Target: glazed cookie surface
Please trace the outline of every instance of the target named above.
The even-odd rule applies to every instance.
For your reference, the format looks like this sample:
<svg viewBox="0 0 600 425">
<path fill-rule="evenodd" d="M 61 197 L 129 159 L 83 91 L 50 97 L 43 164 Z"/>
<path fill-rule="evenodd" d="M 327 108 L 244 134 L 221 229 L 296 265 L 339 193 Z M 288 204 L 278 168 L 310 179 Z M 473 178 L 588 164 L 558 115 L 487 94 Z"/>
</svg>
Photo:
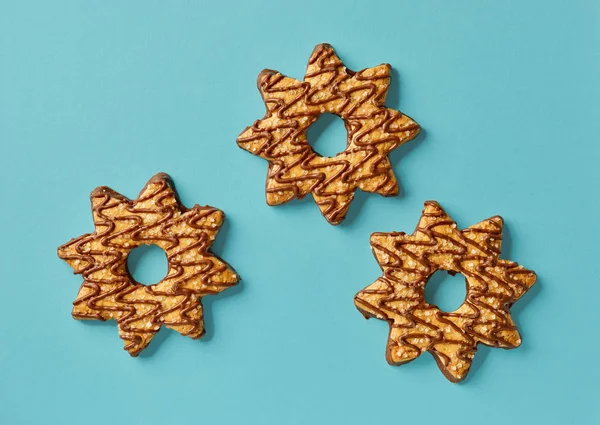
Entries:
<svg viewBox="0 0 600 425">
<path fill-rule="evenodd" d="M 451 382 L 459 382 L 466 377 L 479 344 L 508 349 L 521 345 L 521 338 L 508 310 L 535 282 L 536 274 L 512 261 L 500 259 L 503 223 L 502 217 L 495 216 L 462 230 L 458 229 L 456 224 L 437 202 L 428 201 L 415 231 L 412 235 L 396 232 L 371 234 L 371 244 L 375 258 L 383 270 L 383 276 L 355 295 L 355 305 L 366 318 L 373 317 L 387 321 L 390 326 L 386 357 L 390 364 L 397 365 L 410 362 L 427 350 L 433 355 L 441 371 Z M 453 275 L 459 273 L 466 278 L 467 294 L 463 304 L 454 312 L 445 312 L 425 301 L 425 286 L 435 271 L 445 271 Z"/>
<path fill-rule="evenodd" d="M 74 304 L 72 314 L 75 319 L 117 320 L 120 337 L 125 341 L 125 350 L 136 357 L 150 342 L 163 325 L 191 338 L 200 338 L 204 333 L 203 315 L 201 298 L 206 295 L 216 294 L 237 283 L 239 279 L 233 269 L 209 250 L 224 220 L 224 213 L 212 207 L 195 205 L 190 210 L 182 206 L 169 176 L 161 172 L 151 178 L 134 201 L 106 187 L 98 187 L 90 194 L 95 231 L 72 240 L 58 248 L 58 256 L 74 268 L 74 274 L 81 274 L 84 280 Z M 147 286 L 134 281 L 127 268 L 127 258 L 131 250 L 145 244 L 156 244 L 166 252 L 168 264 L 168 275 L 156 284 Z"/>
<path fill-rule="evenodd" d="M 356 189 L 388 196 L 398 195 L 399 188 L 388 157 L 389 152 L 418 135 L 419 125 L 409 117 L 396 110 L 385 107 L 384 103 L 390 85 L 391 65 L 384 64 L 357 72 L 348 70 L 330 45 L 322 44 L 316 46 L 310 58 L 306 74 L 302 82 L 268 69 L 259 74 L 257 84 L 267 109 L 266 115 L 242 132 L 236 141 L 240 147 L 269 161 L 266 189 L 267 205 L 277 205 L 311 194 L 328 223 L 338 225 L 345 217 Z M 324 113 L 335 114 L 343 120 L 347 131 L 347 144 L 345 150 L 332 157 L 324 157 L 315 152 L 306 140 L 306 131 Z"/>
</svg>

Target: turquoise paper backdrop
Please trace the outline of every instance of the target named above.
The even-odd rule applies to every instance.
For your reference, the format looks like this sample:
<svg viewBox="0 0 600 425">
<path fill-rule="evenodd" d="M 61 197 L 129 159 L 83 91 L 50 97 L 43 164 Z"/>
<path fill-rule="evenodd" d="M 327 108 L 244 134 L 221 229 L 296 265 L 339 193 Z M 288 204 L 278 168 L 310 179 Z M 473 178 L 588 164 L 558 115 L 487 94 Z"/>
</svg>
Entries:
<svg viewBox="0 0 600 425">
<path fill-rule="evenodd" d="M 0 423 L 8 425 L 309 424 L 600 424 L 598 351 L 599 256 L 600 4 L 596 1 L 247 1 L 7 1 L 0 1 L 0 224 L 0 318 Z M 205 300 L 208 335 L 198 342 L 164 329 L 139 358 L 131 358 L 122 348 L 115 323 L 77 322 L 69 314 L 82 279 L 56 256 L 56 246 L 93 229 L 88 198 L 90 190 L 103 184 L 133 198 L 150 177 L 161 170 L 172 174 L 184 204 L 209 204 L 224 210 L 228 218 L 214 248 L 243 278 L 241 286 Z M 459 385 L 447 382 L 428 353 L 404 367 L 389 367 L 384 357 L 388 326 L 383 321 L 364 320 L 353 304 L 353 295 L 381 275 L 368 245 L 371 231 L 413 231 L 426 199 L 437 199 L 463 228 L 495 214 L 503 215 L 507 230 L 503 256 L 538 272 L 538 285 L 512 308 L 524 342 L 515 350 L 480 348 L 468 379 Z M 422 134 L 390 155 L 403 194 L 395 199 L 359 193 L 341 227 L 329 226 L 310 198 L 274 208 L 265 204 L 264 185 L 267 163 L 236 147 L 235 137 L 265 111 L 254 81 L 260 69 L 271 68 L 300 79 L 314 45 L 328 41 L 354 71 L 386 62 L 395 69 L 387 105 L 404 111 L 423 126 Z M 339 151 L 346 137 L 338 120 L 323 131 L 316 145 L 325 152 Z M 460 299 L 461 280 L 445 279 L 435 299 Z M 141 261 L 145 276 L 164 269 L 156 256 Z"/>
</svg>

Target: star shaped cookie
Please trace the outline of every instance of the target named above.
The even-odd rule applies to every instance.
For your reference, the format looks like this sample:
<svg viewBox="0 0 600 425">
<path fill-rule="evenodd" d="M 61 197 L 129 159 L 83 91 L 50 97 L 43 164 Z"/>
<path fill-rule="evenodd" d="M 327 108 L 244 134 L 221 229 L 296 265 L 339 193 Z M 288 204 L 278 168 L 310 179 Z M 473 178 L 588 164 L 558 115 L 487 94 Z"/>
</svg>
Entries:
<svg viewBox="0 0 600 425">
<path fill-rule="evenodd" d="M 391 65 L 384 64 L 357 72 L 349 71 L 328 44 L 316 45 L 310 58 L 306 74 L 302 82 L 271 70 L 264 70 L 259 74 L 257 84 L 267 109 L 266 115 L 242 132 L 236 141 L 240 147 L 269 161 L 266 189 L 267 205 L 278 205 L 311 193 L 316 203 L 329 223 L 338 225 L 345 217 L 356 189 L 388 196 L 398 195 L 399 188 L 388 157 L 389 152 L 415 137 L 419 131 L 419 125 L 407 116 L 384 105 L 390 82 Z M 306 131 L 324 113 L 332 113 L 343 119 L 347 132 L 347 148 L 333 157 L 324 157 L 315 152 L 306 140 Z"/>
<path fill-rule="evenodd" d="M 383 276 L 355 296 L 355 305 L 367 318 L 374 317 L 389 322 L 390 328 L 386 358 L 390 364 L 397 365 L 410 362 L 427 350 L 433 355 L 440 369 L 451 382 L 459 382 L 466 377 L 479 344 L 508 349 L 521 345 L 521 338 L 510 314 L 510 308 L 536 281 L 536 274 L 512 261 L 500 259 L 503 223 L 502 217 L 495 216 L 462 230 L 458 229 L 456 224 L 437 202 L 428 201 L 415 231 L 411 236 L 401 233 L 374 233 L 371 237 L 371 245 L 376 259 L 383 271 Z M 459 273 L 466 277 L 467 293 L 464 303 L 454 312 L 443 312 L 437 306 L 427 303 L 424 296 L 425 285 L 436 271 L 445 271 L 453 275 Z"/>
<path fill-rule="evenodd" d="M 95 231 L 72 240 L 58 248 L 58 256 L 74 268 L 74 273 L 81 274 L 84 280 L 71 313 L 75 319 L 117 320 L 120 337 L 125 341 L 125 350 L 136 357 L 150 342 L 163 325 L 191 338 L 200 338 L 204 333 L 201 297 L 216 294 L 236 284 L 239 279 L 236 273 L 223 261 L 210 252 L 210 248 L 224 220 L 224 213 L 212 207 L 196 205 L 190 209 L 182 207 L 168 174 L 160 173 L 151 178 L 134 201 L 106 187 L 99 187 L 90 194 Z M 156 244 L 166 252 L 168 263 L 168 275 L 158 283 L 146 286 L 135 281 L 127 270 L 127 257 L 130 251 L 144 244 Z"/>
</svg>

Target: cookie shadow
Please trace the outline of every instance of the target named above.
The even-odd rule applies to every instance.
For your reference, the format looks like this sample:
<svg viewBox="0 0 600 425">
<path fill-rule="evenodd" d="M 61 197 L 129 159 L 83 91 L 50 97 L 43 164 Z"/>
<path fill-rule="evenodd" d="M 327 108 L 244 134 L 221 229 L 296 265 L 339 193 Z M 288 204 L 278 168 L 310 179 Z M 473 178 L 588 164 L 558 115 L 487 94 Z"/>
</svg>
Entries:
<svg viewBox="0 0 600 425">
<path fill-rule="evenodd" d="M 240 293 L 242 289 L 240 280 L 237 285 L 224 291 L 219 294 L 210 296 L 203 297 L 202 300 L 204 327 L 204 333 L 199 340 L 206 342 L 211 341 L 215 332 L 213 306 L 213 302 Z M 146 349 L 145 349 L 137 356 L 140 358 L 147 358 L 152 357 L 170 335 L 175 334 L 179 337 L 183 337 L 172 329 L 162 326 L 159 331 L 152 340 Z"/>
<path fill-rule="evenodd" d="M 529 349 L 526 343 L 526 335 L 527 331 L 520 326 L 518 318 L 520 314 L 533 300 L 537 298 L 542 288 L 540 284 L 538 275 L 536 282 L 510 309 L 511 316 L 520 334 L 523 341 L 522 345 L 513 349 L 504 349 L 505 351 L 520 350 L 522 353 L 528 351 Z M 465 384 L 471 381 L 479 372 L 485 363 L 486 358 L 494 347 L 486 346 L 488 345 L 478 344 L 477 351 L 468 375 L 460 384 Z M 505 223 L 502 233 L 502 251 L 500 258 L 511 259 L 512 257 L 513 238 L 509 226 Z"/>
<path fill-rule="evenodd" d="M 522 337 L 523 337 L 523 331 L 520 327 L 518 321 L 518 317 L 520 314 L 526 307 L 537 299 L 542 287 L 540 280 L 540 276 L 536 274 L 536 281 L 532 287 L 518 300 L 515 303 L 510 309 L 511 315 Z M 505 221 L 502 234 L 503 238 L 502 243 L 502 252 L 499 258 L 512 259 L 513 239 L 510 227 Z M 518 349 L 522 349 L 522 347 L 518 347 Z"/>
<path fill-rule="evenodd" d="M 200 341 L 208 342 L 211 341 L 216 331 L 214 316 L 214 310 L 213 303 L 218 302 L 223 299 L 236 296 L 243 290 L 242 279 L 234 286 L 216 295 L 207 296 L 202 298 L 204 325 L 205 332 Z"/>
<path fill-rule="evenodd" d="M 136 358 L 146 358 L 151 357 L 154 353 L 162 344 L 168 335 L 172 333 L 172 330 L 163 326 L 152 339 L 149 344 Z M 122 339 L 118 337 L 118 326 L 115 320 L 108 320 L 104 321 L 96 320 L 77 320 L 83 322 L 83 326 L 98 327 L 110 327 L 114 329 L 114 332 L 118 340 L 117 345 L 118 343 L 123 350 L 124 344 Z M 124 350 L 127 355 L 129 354 Z"/>
<path fill-rule="evenodd" d="M 528 347 L 526 343 L 526 339 L 527 329 L 522 328 L 519 323 L 519 316 L 523 311 L 527 307 L 538 299 L 539 295 L 542 290 L 542 286 L 540 277 L 536 272 L 536 281 L 532 287 L 510 308 L 511 316 L 524 342 L 518 349 L 523 351 L 527 351 Z M 503 230 L 503 237 L 501 258 L 512 259 L 512 254 L 513 240 L 510 228 L 505 222 Z"/>
<path fill-rule="evenodd" d="M 280 216 L 285 219 L 287 216 L 310 217 L 314 220 L 318 218 L 327 224 L 325 217 L 321 213 L 311 193 L 308 194 L 300 198 L 294 198 L 287 202 L 279 205 L 269 205 L 265 202 L 266 207 L 272 210 L 273 214 Z"/>
<path fill-rule="evenodd" d="M 399 195 L 387 197 L 386 201 L 393 203 L 398 203 L 410 192 L 405 190 L 402 183 L 404 181 L 403 174 L 398 171 L 397 165 L 400 161 L 400 158 L 405 158 L 422 143 L 426 138 L 426 132 L 422 127 L 420 133 L 412 140 L 400 146 L 389 154 L 389 159 L 398 182 L 399 190 Z M 373 196 L 382 196 L 378 194 L 367 192 L 357 189 L 353 200 L 345 219 L 340 226 L 351 226 L 359 216 L 369 198 Z"/>
<path fill-rule="evenodd" d="M 157 333 L 152 339 L 149 344 L 137 357 L 143 359 L 152 357 L 157 350 L 162 346 L 164 342 L 171 334 L 176 333 L 173 329 L 168 328 L 165 326 L 161 326 L 160 330 Z"/>
<path fill-rule="evenodd" d="M 221 228 L 210 250 L 212 254 L 228 264 L 231 269 L 238 275 L 239 279 L 236 285 L 232 286 L 217 294 L 203 297 L 202 300 L 204 327 L 205 332 L 200 340 L 207 342 L 211 340 L 215 332 L 214 308 L 213 303 L 223 299 L 238 295 L 243 289 L 243 283 L 240 274 L 225 260 L 221 257 L 220 253 L 225 252 L 225 245 L 229 237 L 231 227 L 231 219 L 225 219 Z"/>
<path fill-rule="evenodd" d="M 413 118 L 421 127 L 419 134 L 413 139 L 407 142 L 390 152 L 388 156 L 394 172 L 397 178 L 399 189 L 399 194 L 390 198 L 394 203 L 399 201 L 411 191 L 405 189 L 402 182 L 405 181 L 403 174 L 399 168 L 400 158 L 404 158 L 408 156 L 426 140 L 427 136 L 427 132 L 421 122 L 410 114 L 405 114 Z M 400 76 L 396 68 L 391 68 L 391 80 L 385 105 L 390 108 L 400 111 L 404 113 L 400 107 Z M 370 195 L 377 195 L 357 190 L 356 194 L 345 220 L 342 224 L 347 226 L 352 225 L 359 215 Z M 410 181 L 410 177 L 406 180 Z"/>
<path fill-rule="evenodd" d="M 399 197 L 404 196 L 405 192 L 401 183 L 403 180 L 402 175 L 394 165 L 398 162 L 397 158 L 408 156 L 408 155 L 426 140 L 427 132 L 424 127 L 426 126 L 417 118 L 413 117 L 411 113 L 405 113 L 413 120 L 420 125 L 420 132 L 414 139 L 402 145 L 398 148 L 389 153 L 390 160 L 399 183 Z M 401 79 L 398 71 L 394 67 L 391 70 L 391 80 L 386 101 L 386 106 L 404 113 L 400 104 L 400 85 Z"/>
</svg>

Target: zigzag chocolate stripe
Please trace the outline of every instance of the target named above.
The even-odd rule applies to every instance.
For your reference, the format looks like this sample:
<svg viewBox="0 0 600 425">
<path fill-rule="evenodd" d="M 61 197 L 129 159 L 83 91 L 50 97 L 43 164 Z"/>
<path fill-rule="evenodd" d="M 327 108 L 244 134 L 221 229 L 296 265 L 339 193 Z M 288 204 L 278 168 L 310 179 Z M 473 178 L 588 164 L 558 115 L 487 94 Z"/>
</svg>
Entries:
<svg viewBox="0 0 600 425">
<path fill-rule="evenodd" d="M 367 317 L 375 317 L 390 322 L 390 333 L 387 348 L 387 361 L 392 364 L 401 364 L 412 360 L 428 350 L 435 358 L 441 370 L 450 381 L 458 382 L 467 375 L 478 343 L 500 348 L 515 348 L 521 344 L 521 338 L 508 310 L 536 281 L 535 273 L 513 262 L 499 258 L 502 236 L 503 218 L 496 216 L 463 230 L 458 230 L 456 224 L 435 201 L 425 202 L 425 209 L 415 232 L 410 236 L 403 233 L 374 233 L 371 237 L 373 252 L 383 271 L 383 276 L 355 296 L 355 305 Z M 424 290 L 428 280 L 437 270 L 444 270 L 451 274 L 459 273 L 465 276 L 467 284 L 467 297 L 457 311 L 446 313 L 425 301 Z"/>
<path fill-rule="evenodd" d="M 191 338 L 199 338 L 204 333 L 201 297 L 220 292 L 238 282 L 238 277 L 228 265 L 208 251 L 224 219 L 224 214 L 215 208 L 195 206 L 189 210 L 181 205 L 167 175 L 161 173 L 151 179 L 136 200 L 132 201 L 106 187 L 97 188 L 90 194 L 96 231 L 72 240 L 58 249 L 58 256 L 67 261 L 84 280 L 73 309 L 73 317 L 79 319 L 116 320 L 127 351 L 134 356 L 145 348 L 163 324 Z M 126 260 L 130 251 L 144 244 L 156 244 L 166 251 L 169 268 L 167 276 L 157 284 L 145 286 L 134 281 L 127 270 Z"/>
<path fill-rule="evenodd" d="M 244 130 L 237 140 L 239 146 L 269 161 L 266 192 L 268 205 L 278 205 L 311 193 L 326 219 L 333 224 L 337 224 L 343 220 L 357 188 L 387 196 L 398 195 L 398 185 L 387 156 L 389 152 L 415 137 L 419 131 L 419 126 L 413 120 L 397 111 L 383 106 L 389 88 L 391 67 L 386 64 L 356 72 L 348 70 L 337 56 L 331 46 L 324 44 L 316 47 L 309 61 L 307 72 L 303 81 L 293 79 L 271 70 L 265 70 L 258 75 L 258 87 L 267 108 L 265 117 Z M 333 157 L 322 157 L 313 150 L 306 139 L 306 130 L 324 113 L 336 114 L 343 119 L 348 133 L 346 149 Z"/>
</svg>

